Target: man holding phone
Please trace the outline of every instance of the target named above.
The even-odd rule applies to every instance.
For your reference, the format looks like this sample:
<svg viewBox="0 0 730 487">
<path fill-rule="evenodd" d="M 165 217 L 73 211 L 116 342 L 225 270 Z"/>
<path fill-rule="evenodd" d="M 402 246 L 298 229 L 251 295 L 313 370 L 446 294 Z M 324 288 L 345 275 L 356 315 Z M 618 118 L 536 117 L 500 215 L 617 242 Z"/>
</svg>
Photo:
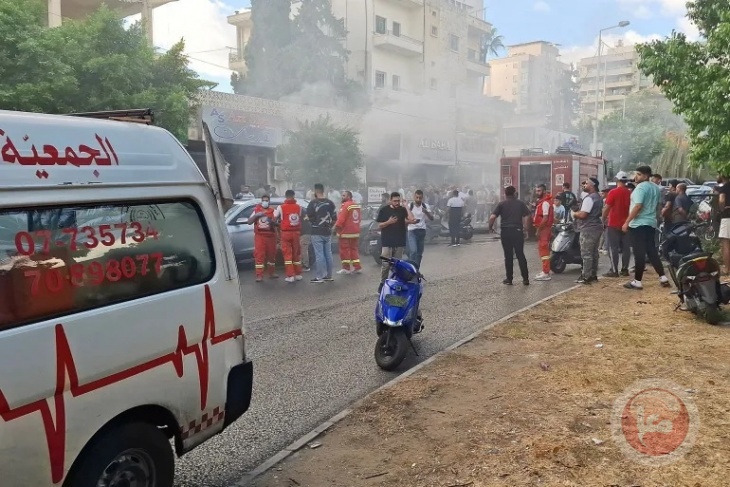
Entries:
<svg viewBox="0 0 730 487">
<path fill-rule="evenodd" d="M 407 225 L 416 223 L 416 220 L 408 209 L 408 208 L 401 206 L 401 195 L 397 191 L 390 194 L 390 204 L 380 209 L 376 220 L 381 231 L 382 257 L 402 259 L 407 240 Z M 382 287 L 384 282 L 388 277 L 390 266 L 388 262 L 383 262 L 379 292 Z"/>
<path fill-rule="evenodd" d="M 434 217 L 430 209 L 423 200 L 425 194 L 419 189 L 414 192 L 414 201 L 407 206 L 412 215 L 416 220 L 416 222 L 408 226 L 407 246 L 409 259 L 420 267 L 424 250 L 426 233 L 427 233 L 427 218 L 432 221 Z"/>
</svg>

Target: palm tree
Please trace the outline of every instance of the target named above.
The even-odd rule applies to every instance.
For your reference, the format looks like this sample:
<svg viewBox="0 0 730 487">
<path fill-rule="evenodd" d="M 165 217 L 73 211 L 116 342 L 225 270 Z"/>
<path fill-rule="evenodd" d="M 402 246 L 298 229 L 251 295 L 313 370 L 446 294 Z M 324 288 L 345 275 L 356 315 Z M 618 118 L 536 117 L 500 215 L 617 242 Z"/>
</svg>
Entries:
<svg viewBox="0 0 730 487">
<path fill-rule="evenodd" d="M 490 54 L 497 56 L 505 49 L 503 42 L 503 35 L 497 35 L 497 29 L 493 28 L 490 33 L 482 36 L 482 42 L 480 56 L 481 62 L 486 63 L 487 59 Z"/>
</svg>

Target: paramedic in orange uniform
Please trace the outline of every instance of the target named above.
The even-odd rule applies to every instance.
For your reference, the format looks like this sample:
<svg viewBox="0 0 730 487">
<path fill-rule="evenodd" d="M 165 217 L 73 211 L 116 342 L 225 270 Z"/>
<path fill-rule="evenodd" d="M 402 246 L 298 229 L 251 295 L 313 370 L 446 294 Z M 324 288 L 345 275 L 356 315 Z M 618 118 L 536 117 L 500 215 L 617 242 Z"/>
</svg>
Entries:
<svg viewBox="0 0 730 487">
<path fill-rule="evenodd" d="M 335 227 L 339 240 L 339 250 L 342 266 L 338 274 L 361 273 L 361 265 L 359 255 L 360 229 L 361 217 L 361 206 L 353 201 L 352 191 L 344 191 L 342 194 L 342 203 Z"/>
<path fill-rule="evenodd" d="M 552 233 L 552 227 L 554 219 L 554 210 L 552 202 L 552 197 L 547 191 L 545 184 L 539 184 L 536 189 L 536 194 L 538 201 L 536 204 L 535 214 L 533 223 L 537 233 L 539 254 L 542 262 L 542 272 L 535 277 L 535 281 L 546 281 L 551 280 L 550 271 L 550 241 Z"/>
<path fill-rule="evenodd" d="M 291 283 L 302 280 L 302 269 L 300 239 L 302 224 L 301 216 L 302 210 L 295 198 L 295 192 L 292 190 L 287 190 L 285 194 L 285 201 L 274 212 L 275 217 L 280 223 L 282 252 L 284 257 L 287 278 L 284 281 Z"/>
<path fill-rule="evenodd" d="M 266 265 L 268 265 L 270 278 L 275 279 L 279 277 L 275 274 L 275 267 L 277 244 L 274 211 L 270 206 L 270 199 L 268 195 L 265 195 L 261 198 L 262 202 L 255 207 L 254 212 L 248 220 L 248 224 L 254 225 L 255 238 L 254 243 L 254 254 L 256 278 L 256 282 L 262 282 Z"/>
</svg>

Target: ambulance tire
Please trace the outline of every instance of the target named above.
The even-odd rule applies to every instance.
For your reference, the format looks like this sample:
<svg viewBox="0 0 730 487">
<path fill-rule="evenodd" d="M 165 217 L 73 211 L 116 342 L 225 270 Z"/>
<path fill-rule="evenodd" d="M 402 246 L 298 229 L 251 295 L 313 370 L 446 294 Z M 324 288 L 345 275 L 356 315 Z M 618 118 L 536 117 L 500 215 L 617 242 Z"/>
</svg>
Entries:
<svg viewBox="0 0 730 487">
<path fill-rule="evenodd" d="M 84 449 L 72 468 L 64 484 L 64 487 L 97 486 L 105 475 L 118 474 L 123 468 L 137 476 L 141 483 L 135 485 L 154 487 L 172 487 L 174 480 L 174 455 L 168 437 L 157 427 L 149 423 L 136 422 L 124 424 L 109 430 L 93 439 Z"/>
</svg>

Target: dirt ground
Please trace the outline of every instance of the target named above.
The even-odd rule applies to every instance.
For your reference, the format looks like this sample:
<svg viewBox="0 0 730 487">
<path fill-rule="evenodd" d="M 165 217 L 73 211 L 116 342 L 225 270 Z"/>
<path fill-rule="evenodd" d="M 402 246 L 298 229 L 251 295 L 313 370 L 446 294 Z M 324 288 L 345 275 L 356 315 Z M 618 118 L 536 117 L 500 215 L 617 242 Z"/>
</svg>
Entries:
<svg viewBox="0 0 730 487">
<path fill-rule="evenodd" d="M 348 417 L 255 482 L 256 487 L 397 486 L 432 487 L 482 486 L 612 486 L 616 487 L 691 486 L 727 486 L 730 463 L 730 328 L 706 325 L 685 312 L 673 311 L 677 299 L 652 280 L 642 292 L 621 289 L 622 281 L 603 279 L 599 283 L 564 294 L 496 327 L 392 387 L 370 397 Z M 680 385 L 700 415 L 692 420 L 698 427 L 694 444 L 677 462 L 660 467 L 643 465 L 626 455 L 612 425 L 616 399 L 638 379 L 665 379 Z"/>
</svg>

